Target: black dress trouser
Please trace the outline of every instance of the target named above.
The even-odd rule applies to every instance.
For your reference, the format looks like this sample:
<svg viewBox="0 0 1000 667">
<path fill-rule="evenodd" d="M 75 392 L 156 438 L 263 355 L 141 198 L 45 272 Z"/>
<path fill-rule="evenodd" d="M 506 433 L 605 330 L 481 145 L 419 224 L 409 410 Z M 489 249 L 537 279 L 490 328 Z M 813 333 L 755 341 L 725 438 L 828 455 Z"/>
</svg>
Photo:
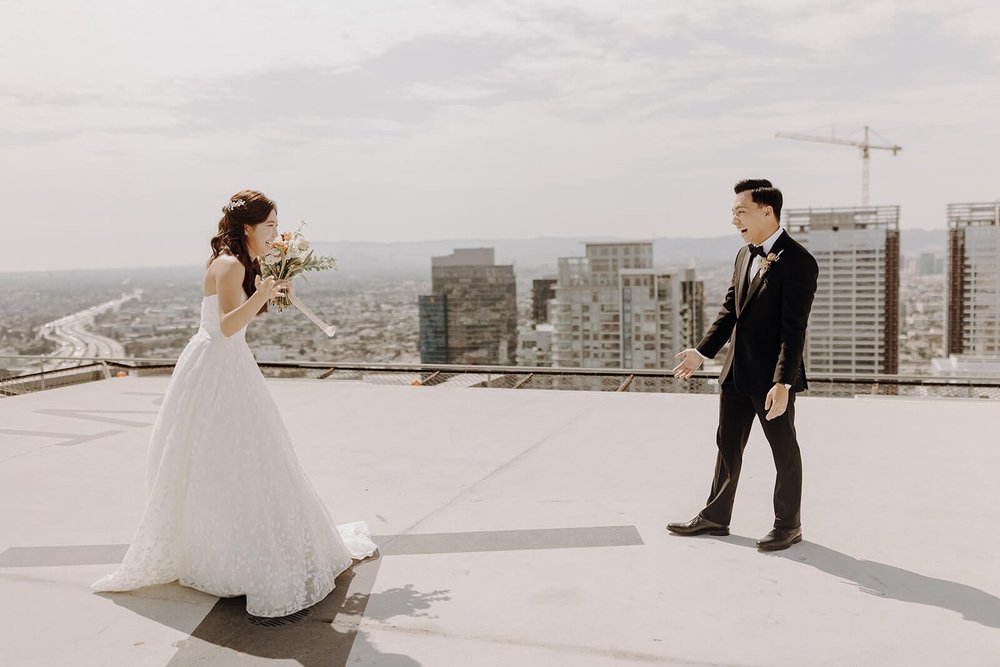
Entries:
<svg viewBox="0 0 1000 667">
<path fill-rule="evenodd" d="M 721 386 L 719 424 L 717 434 L 718 453 L 715 474 L 706 506 L 699 515 L 710 521 L 729 526 L 742 464 L 743 453 L 755 418 L 760 422 L 771 448 L 777 474 L 773 498 L 776 528 L 796 528 L 800 526 L 800 515 L 802 480 L 801 456 L 794 425 L 795 392 L 789 392 L 787 411 L 770 422 L 766 418 L 767 411 L 764 407 L 766 394 L 750 395 L 737 391 L 732 383 L 726 382 Z"/>
</svg>

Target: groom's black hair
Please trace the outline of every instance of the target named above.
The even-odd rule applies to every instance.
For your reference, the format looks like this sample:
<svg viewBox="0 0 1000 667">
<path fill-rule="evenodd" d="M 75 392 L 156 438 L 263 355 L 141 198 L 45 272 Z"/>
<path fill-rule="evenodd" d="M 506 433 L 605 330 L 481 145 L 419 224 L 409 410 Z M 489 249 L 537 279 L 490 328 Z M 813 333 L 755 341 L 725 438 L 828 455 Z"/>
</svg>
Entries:
<svg viewBox="0 0 1000 667">
<path fill-rule="evenodd" d="M 751 191 L 751 198 L 753 202 L 761 206 L 766 205 L 771 206 L 776 218 L 780 221 L 783 198 L 781 191 L 773 186 L 769 180 L 765 179 L 742 179 L 734 187 L 735 195 L 745 191 Z"/>
</svg>

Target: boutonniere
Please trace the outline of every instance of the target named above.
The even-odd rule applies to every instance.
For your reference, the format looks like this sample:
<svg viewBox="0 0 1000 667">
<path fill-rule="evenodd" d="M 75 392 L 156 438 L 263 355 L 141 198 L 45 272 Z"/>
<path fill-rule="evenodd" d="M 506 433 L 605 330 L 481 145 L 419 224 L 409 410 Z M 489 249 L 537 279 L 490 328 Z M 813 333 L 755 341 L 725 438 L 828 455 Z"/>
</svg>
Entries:
<svg viewBox="0 0 1000 667">
<path fill-rule="evenodd" d="M 766 274 L 772 264 L 778 261 L 784 250 L 777 253 L 768 253 L 766 256 L 759 259 L 759 270 L 762 276 Z"/>
</svg>

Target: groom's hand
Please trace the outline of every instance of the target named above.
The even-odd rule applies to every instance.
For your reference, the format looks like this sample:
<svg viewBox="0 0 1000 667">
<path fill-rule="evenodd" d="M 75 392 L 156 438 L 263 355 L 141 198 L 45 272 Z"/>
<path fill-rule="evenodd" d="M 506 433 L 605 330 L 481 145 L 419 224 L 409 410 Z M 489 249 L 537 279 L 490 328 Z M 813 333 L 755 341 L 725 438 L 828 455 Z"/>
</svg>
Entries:
<svg viewBox="0 0 1000 667">
<path fill-rule="evenodd" d="M 784 384 L 776 383 L 769 391 L 766 397 L 764 408 L 768 411 L 765 418 L 770 421 L 784 414 L 787 408 L 788 402 L 788 389 Z"/>
<path fill-rule="evenodd" d="M 703 357 L 693 348 L 688 348 L 676 354 L 674 358 L 682 360 L 673 369 L 674 378 L 687 379 L 703 364 Z"/>
</svg>

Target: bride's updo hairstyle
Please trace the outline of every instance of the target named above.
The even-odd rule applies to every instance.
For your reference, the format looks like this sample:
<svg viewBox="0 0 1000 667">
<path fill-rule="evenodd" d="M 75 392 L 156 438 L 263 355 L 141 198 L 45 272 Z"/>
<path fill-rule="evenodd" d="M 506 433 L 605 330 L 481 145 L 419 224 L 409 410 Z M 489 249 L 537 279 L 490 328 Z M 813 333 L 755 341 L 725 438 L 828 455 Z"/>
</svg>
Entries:
<svg viewBox="0 0 1000 667">
<path fill-rule="evenodd" d="M 222 208 L 223 216 L 219 221 L 217 234 L 211 239 L 212 254 L 208 261 L 208 265 L 220 255 L 227 254 L 237 258 L 245 268 L 245 273 L 242 286 L 248 298 L 256 291 L 255 278 L 261 274 L 257 259 L 250 256 L 244 226 L 257 226 L 266 221 L 272 210 L 276 210 L 277 204 L 261 193 L 251 190 L 244 190 L 233 195 Z"/>
</svg>

